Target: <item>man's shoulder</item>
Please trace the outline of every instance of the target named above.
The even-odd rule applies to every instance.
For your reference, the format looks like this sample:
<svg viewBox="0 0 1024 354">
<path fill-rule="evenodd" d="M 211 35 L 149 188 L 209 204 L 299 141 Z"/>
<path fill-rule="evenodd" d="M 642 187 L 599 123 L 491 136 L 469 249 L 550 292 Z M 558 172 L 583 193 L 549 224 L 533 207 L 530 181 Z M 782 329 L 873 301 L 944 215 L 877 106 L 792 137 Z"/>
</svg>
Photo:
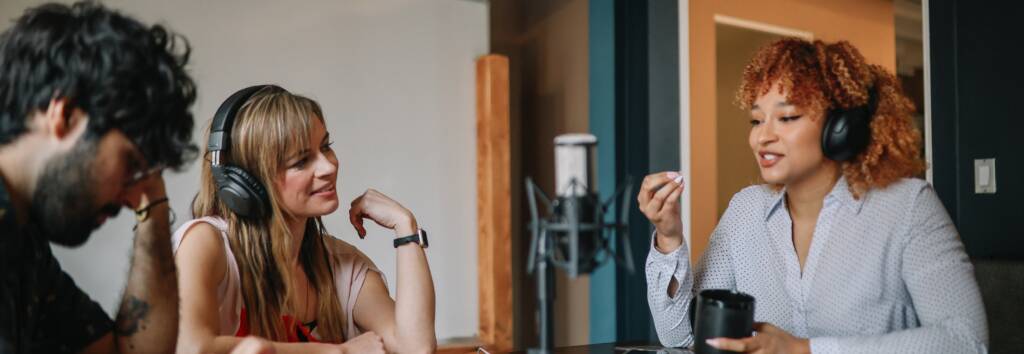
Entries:
<svg viewBox="0 0 1024 354">
<path fill-rule="evenodd" d="M 0 271 L 0 298 L 10 306 L 0 306 L 0 318 L 19 318 L 16 328 L 0 328 L 0 340 L 7 340 L 14 351 L 41 352 L 72 352 L 82 348 L 111 330 L 113 322 L 98 303 L 82 290 L 62 268 L 53 254 L 48 242 L 21 228 L 0 230 L 0 236 L 9 241 L 0 245 L 0 252 L 4 253 L 5 259 L 0 260 L 4 265 Z M 35 340 L 39 338 L 48 338 L 44 341 Z"/>
</svg>

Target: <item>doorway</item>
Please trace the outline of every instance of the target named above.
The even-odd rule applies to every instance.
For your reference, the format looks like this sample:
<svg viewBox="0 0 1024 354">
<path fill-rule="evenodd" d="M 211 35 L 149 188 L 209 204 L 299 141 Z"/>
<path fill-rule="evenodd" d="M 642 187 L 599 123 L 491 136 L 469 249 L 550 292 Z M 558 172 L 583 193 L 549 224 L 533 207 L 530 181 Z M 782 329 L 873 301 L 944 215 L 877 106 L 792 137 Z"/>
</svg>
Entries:
<svg viewBox="0 0 1024 354">
<path fill-rule="evenodd" d="M 718 153 L 716 197 L 718 201 L 716 217 L 720 219 L 733 195 L 747 186 L 762 183 L 756 161 L 748 146 L 749 125 L 750 118 L 749 113 L 740 109 L 736 101 L 736 96 L 746 65 L 758 49 L 775 40 L 787 37 L 798 37 L 811 40 L 813 36 L 810 32 L 799 31 L 747 20 L 718 15 L 715 19 L 715 35 L 716 129 L 716 144 Z"/>
</svg>

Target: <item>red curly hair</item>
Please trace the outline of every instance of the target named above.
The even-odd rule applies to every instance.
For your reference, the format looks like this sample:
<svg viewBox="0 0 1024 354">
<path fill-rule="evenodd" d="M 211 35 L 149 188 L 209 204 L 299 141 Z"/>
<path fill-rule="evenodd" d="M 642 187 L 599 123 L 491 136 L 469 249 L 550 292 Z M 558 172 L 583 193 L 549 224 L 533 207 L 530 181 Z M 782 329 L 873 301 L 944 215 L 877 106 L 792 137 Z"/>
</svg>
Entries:
<svg viewBox="0 0 1024 354">
<path fill-rule="evenodd" d="M 897 78 L 880 66 L 868 64 L 858 50 L 846 41 L 827 43 L 817 40 L 812 42 L 794 38 L 787 38 L 772 42 L 759 50 L 746 67 L 737 96 L 738 104 L 747 111 L 758 97 L 768 92 L 775 83 L 781 92 L 787 94 L 787 100 L 795 105 L 825 109 L 850 108 L 865 105 L 869 100 L 869 90 L 876 89 L 877 106 L 870 123 L 870 140 L 865 150 L 851 160 L 842 163 L 840 168 L 854 196 L 858 198 L 872 188 L 883 188 L 902 178 L 915 176 L 924 170 L 925 164 L 920 155 L 921 137 L 912 120 L 914 105 L 904 94 Z"/>
</svg>

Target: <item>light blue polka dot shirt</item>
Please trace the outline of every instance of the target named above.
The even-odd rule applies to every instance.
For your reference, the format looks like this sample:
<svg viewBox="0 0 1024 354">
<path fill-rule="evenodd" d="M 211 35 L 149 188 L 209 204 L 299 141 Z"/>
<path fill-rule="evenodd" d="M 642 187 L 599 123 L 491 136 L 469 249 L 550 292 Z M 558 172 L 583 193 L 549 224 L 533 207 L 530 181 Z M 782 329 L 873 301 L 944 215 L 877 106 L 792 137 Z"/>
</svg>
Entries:
<svg viewBox="0 0 1024 354">
<path fill-rule="evenodd" d="M 711 237 L 708 248 L 692 272 L 686 244 L 665 255 L 652 246 L 646 264 L 649 303 L 661 344 L 675 347 L 692 345 L 692 332 L 687 313 L 691 298 L 702 289 L 736 289 L 756 297 L 755 321 L 771 323 L 797 337 L 810 338 L 812 353 L 985 353 L 988 340 L 986 317 L 972 267 L 955 227 L 931 186 L 921 179 L 904 179 L 883 189 L 873 189 L 859 199 L 854 198 L 842 177 L 824 200 L 802 273 L 792 241 L 792 223 L 782 191 L 774 191 L 765 185 L 747 187 L 734 196 Z M 681 286 L 673 297 L 668 294 L 668 285 L 673 276 Z"/>
</svg>

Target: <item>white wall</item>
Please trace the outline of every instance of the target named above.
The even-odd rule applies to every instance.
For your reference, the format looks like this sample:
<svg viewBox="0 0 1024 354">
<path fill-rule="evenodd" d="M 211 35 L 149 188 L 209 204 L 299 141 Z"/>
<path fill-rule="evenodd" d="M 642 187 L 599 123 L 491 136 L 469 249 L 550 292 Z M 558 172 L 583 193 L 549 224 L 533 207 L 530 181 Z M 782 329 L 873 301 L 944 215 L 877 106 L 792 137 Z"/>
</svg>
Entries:
<svg viewBox="0 0 1024 354">
<path fill-rule="evenodd" d="M 390 232 L 372 226 L 367 240 L 359 240 L 347 220 L 346 202 L 371 186 L 397 199 L 416 214 L 420 226 L 429 231 L 432 247 L 427 251 L 436 289 L 438 338 L 474 335 L 477 325 L 474 59 L 488 50 L 487 4 L 468 0 L 222 1 L 185 0 L 169 1 L 110 0 L 104 3 L 149 23 L 160 22 L 188 38 L 194 51 L 189 69 L 197 83 L 199 95 L 194 111 L 197 125 L 194 135 L 199 146 L 202 132 L 220 101 L 236 89 L 254 83 L 277 83 L 294 92 L 310 96 L 322 104 L 341 164 L 339 178 L 342 209 L 325 219 L 329 231 L 365 251 L 386 274 L 394 297 L 396 270 Z M 84 247 L 71 250 L 55 247 L 55 253 L 66 271 L 109 312 L 114 313 L 127 272 L 134 223 L 129 212 L 125 211 L 98 230 Z M 177 226 L 190 215 L 188 205 L 195 192 L 199 169 L 196 161 L 183 174 L 166 174 L 171 203 L 178 216 Z M 24 9 L 41 1 L 5 0 L 0 3 L 0 28 L 6 29 Z"/>
</svg>

